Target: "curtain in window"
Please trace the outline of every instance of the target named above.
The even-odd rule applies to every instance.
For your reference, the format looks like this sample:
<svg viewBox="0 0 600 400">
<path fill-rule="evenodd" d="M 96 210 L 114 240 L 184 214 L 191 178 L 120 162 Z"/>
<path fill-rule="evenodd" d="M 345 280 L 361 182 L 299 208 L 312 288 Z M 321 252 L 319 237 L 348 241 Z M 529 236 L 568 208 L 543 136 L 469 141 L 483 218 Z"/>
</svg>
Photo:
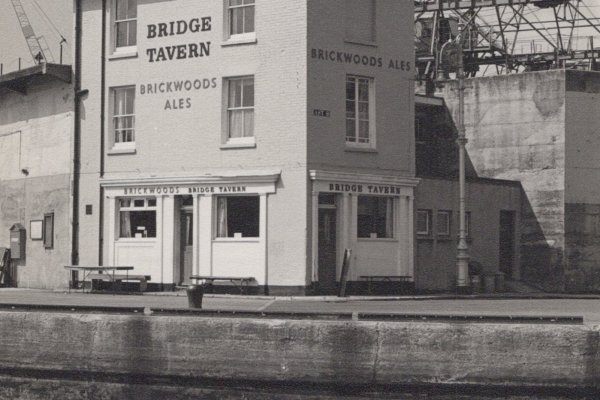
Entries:
<svg viewBox="0 0 600 400">
<path fill-rule="evenodd" d="M 123 238 L 130 238 L 132 237 L 131 230 L 131 223 L 130 212 L 128 211 L 121 211 L 120 214 L 120 237 Z"/>
<path fill-rule="evenodd" d="M 218 210 L 217 217 L 217 237 L 228 237 L 227 204 L 227 198 L 222 197 L 218 198 L 217 209 Z"/>
</svg>

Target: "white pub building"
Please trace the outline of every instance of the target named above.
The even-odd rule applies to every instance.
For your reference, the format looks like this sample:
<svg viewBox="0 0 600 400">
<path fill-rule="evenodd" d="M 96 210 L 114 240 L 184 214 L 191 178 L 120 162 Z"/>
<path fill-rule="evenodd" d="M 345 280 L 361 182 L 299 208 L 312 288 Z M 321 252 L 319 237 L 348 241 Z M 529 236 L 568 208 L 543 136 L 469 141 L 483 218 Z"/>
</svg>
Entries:
<svg viewBox="0 0 600 400">
<path fill-rule="evenodd" d="M 190 274 L 251 277 L 257 293 L 284 294 L 333 293 L 338 285 L 344 249 L 352 249 L 348 280 L 359 289 L 364 275 L 399 275 L 414 278 L 413 196 L 415 180 L 412 2 L 380 0 L 76 0 L 77 45 L 81 53 L 79 90 L 81 147 L 79 265 L 132 265 L 136 274 L 151 275 L 150 286 L 166 289 L 189 282 Z"/>
</svg>

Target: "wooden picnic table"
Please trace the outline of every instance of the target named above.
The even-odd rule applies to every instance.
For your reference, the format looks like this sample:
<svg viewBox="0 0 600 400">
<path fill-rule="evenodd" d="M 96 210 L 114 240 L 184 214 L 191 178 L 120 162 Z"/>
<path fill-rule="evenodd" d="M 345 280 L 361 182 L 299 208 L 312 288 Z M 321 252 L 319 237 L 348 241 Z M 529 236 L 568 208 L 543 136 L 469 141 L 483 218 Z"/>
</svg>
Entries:
<svg viewBox="0 0 600 400">
<path fill-rule="evenodd" d="M 254 277 L 242 277 L 224 276 L 202 275 L 193 275 L 189 278 L 196 281 L 200 280 L 204 280 L 207 285 L 213 285 L 214 281 L 228 281 L 232 283 L 235 287 L 239 289 L 242 294 L 244 293 L 244 289 L 249 287 L 249 283 L 255 279 Z"/>
<path fill-rule="evenodd" d="M 85 293 L 85 281 L 92 276 L 96 274 L 105 274 L 107 278 L 113 282 L 115 282 L 117 275 L 117 271 L 125 271 L 126 273 L 124 280 L 129 280 L 129 272 L 135 268 L 132 266 L 91 266 L 71 265 L 67 265 L 63 267 L 70 272 L 77 271 L 82 271 L 83 279 L 75 281 L 70 276 L 69 294 L 70 292 L 71 286 L 75 286 L 80 280 L 82 283 L 82 288 Z"/>
</svg>

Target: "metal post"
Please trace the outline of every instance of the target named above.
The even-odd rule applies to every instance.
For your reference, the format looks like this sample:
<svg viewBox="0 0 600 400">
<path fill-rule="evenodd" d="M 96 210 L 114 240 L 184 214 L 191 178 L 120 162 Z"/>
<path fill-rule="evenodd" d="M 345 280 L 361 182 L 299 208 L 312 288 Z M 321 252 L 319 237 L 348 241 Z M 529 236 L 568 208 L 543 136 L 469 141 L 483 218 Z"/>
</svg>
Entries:
<svg viewBox="0 0 600 400">
<path fill-rule="evenodd" d="M 466 222 L 465 203 L 466 198 L 465 165 L 465 149 L 467 141 L 465 133 L 465 128 L 464 119 L 465 113 L 464 108 L 465 76 L 463 54 L 463 35 L 464 25 L 461 21 L 459 25 L 458 58 L 458 64 L 457 73 L 459 98 L 458 121 L 458 136 L 457 141 L 459 148 L 459 236 L 456 261 L 457 265 L 457 291 L 468 291 L 469 285 L 468 273 L 469 251 L 466 235 Z"/>
</svg>

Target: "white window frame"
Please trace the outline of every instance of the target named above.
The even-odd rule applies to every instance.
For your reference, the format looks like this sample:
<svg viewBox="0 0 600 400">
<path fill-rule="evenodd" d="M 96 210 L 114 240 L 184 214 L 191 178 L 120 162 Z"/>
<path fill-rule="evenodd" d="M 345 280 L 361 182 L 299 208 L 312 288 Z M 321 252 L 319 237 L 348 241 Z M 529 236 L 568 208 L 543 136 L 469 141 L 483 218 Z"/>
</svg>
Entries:
<svg viewBox="0 0 600 400">
<path fill-rule="evenodd" d="M 158 210 L 157 203 L 158 201 L 156 197 L 148 196 L 150 197 L 119 197 L 116 199 L 117 203 L 117 212 L 116 237 L 118 241 L 143 240 L 149 240 L 153 241 L 158 239 Z M 152 237 L 136 237 L 134 232 L 131 233 L 131 237 L 121 237 L 121 211 L 128 211 L 132 212 L 139 211 L 155 211 L 155 231 L 156 236 Z M 122 206 L 122 200 L 130 200 L 130 206 Z M 135 206 L 135 202 L 140 200 L 144 201 L 144 206 Z M 154 200 L 154 205 L 150 205 L 150 200 Z"/>
<path fill-rule="evenodd" d="M 346 110 L 345 127 L 345 143 L 347 147 L 354 148 L 376 149 L 376 123 L 375 119 L 376 115 L 375 102 L 375 78 L 350 74 L 346 76 L 344 88 L 344 109 Z M 361 121 L 359 111 L 360 107 L 359 94 L 359 82 L 365 81 L 369 84 L 368 91 L 368 126 L 369 132 L 367 142 L 359 142 L 360 124 Z M 354 134 L 352 137 L 355 141 L 351 141 L 347 131 L 348 121 L 352 119 L 348 117 L 347 105 L 348 101 L 354 101 Z M 350 80 L 354 80 L 355 85 L 354 100 L 348 99 L 346 86 Z"/>
<path fill-rule="evenodd" d="M 128 54 L 137 52 L 137 40 L 138 32 L 137 15 L 138 1 L 136 1 L 136 18 L 127 18 L 121 20 L 117 19 L 117 6 L 120 1 L 131 1 L 129 0 L 113 0 L 112 5 L 112 16 L 111 33 L 112 53 L 118 54 L 123 53 Z M 136 29 L 136 35 L 134 44 L 130 44 L 126 46 L 117 46 L 117 25 L 120 23 L 127 23 L 135 21 Z"/>
<path fill-rule="evenodd" d="M 136 86 L 122 86 L 120 87 L 114 87 L 110 88 L 110 102 L 109 106 L 111 111 L 110 116 L 110 131 L 111 138 L 110 143 L 112 143 L 112 150 L 116 152 L 122 151 L 126 152 L 135 150 L 136 136 L 136 127 L 135 108 L 136 98 Z M 133 113 L 121 114 L 116 114 L 115 109 L 118 93 L 127 91 L 128 90 L 132 90 L 134 98 L 133 99 Z M 133 118 L 132 128 L 118 129 L 116 127 L 116 121 L 125 118 Z M 117 130 L 122 131 L 131 130 L 131 140 L 127 141 L 117 141 Z"/>
<path fill-rule="evenodd" d="M 396 240 L 396 229 L 397 231 L 396 222 L 397 215 L 396 208 L 396 198 L 389 196 L 365 195 L 358 195 L 357 201 L 356 220 L 358 226 L 359 210 L 359 203 L 361 198 L 367 198 L 367 197 L 384 199 L 389 202 L 388 204 L 390 205 L 389 210 L 391 212 L 391 216 L 389 217 L 386 214 L 386 222 L 389 218 L 391 232 L 386 232 L 387 236 L 379 237 L 381 236 L 372 236 L 367 237 L 363 236 L 359 236 L 358 228 L 356 234 L 357 240 L 378 240 L 383 241 Z M 372 231 L 371 235 L 374 233 L 377 233 Z"/>
<path fill-rule="evenodd" d="M 235 43 L 241 43 L 256 42 L 256 0 L 251 4 L 231 5 L 231 0 L 224 0 L 225 26 L 225 37 L 227 41 Z M 243 9 L 246 8 L 254 8 L 254 29 L 251 31 L 240 33 L 232 33 L 232 14 L 234 9 Z"/>
<path fill-rule="evenodd" d="M 430 236 L 431 234 L 431 214 L 432 216 L 431 210 L 427 209 L 418 209 L 416 213 L 417 221 L 415 222 L 415 227 L 417 235 L 422 236 Z M 418 228 L 418 223 L 416 223 L 418 221 L 418 217 L 420 213 L 424 213 L 426 216 L 426 231 L 419 231 Z"/>
<path fill-rule="evenodd" d="M 437 236 L 450 237 L 451 231 L 451 222 L 452 212 L 449 210 L 439 210 L 437 211 L 436 220 L 436 232 Z M 445 231 L 441 231 L 440 228 L 440 220 L 442 215 L 445 215 L 446 221 Z"/>
<path fill-rule="evenodd" d="M 263 219 L 261 207 L 261 196 L 258 194 L 249 193 L 242 195 L 223 195 L 213 196 L 213 241 L 219 241 L 223 242 L 234 241 L 255 242 L 261 240 L 263 233 L 261 230 L 261 217 Z M 223 198 L 229 199 L 238 197 L 252 197 L 257 199 L 259 208 L 258 211 L 258 218 L 257 222 L 258 226 L 258 236 L 235 236 L 231 237 L 227 236 L 219 236 L 219 199 Z"/>
<path fill-rule="evenodd" d="M 229 145 L 224 147 L 254 147 L 255 145 L 256 108 L 256 89 L 255 80 L 253 75 L 225 78 L 224 92 L 225 114 L 224 118 L 225 122 L 224 138 L 223 142 L 227 145 Z M 243 99 L 244 93 L 242 92 L 241 107 L 234 107 L 230 106 L 229 99 L 230 86 L 232 82 L 248 80 L 248 78 L 252 80 L 254 97 L 252 106 L 243 106 Z M 230 137 L 231 130 L 230 119 L 231 112 L 243 112 L 251 110 L 253 113 L 252 136 Z M 243 91 L 244 84 L 242 84 L 241 86 Z M 243 122 L 241 126 L 246 126 Z"/>
</svg>

